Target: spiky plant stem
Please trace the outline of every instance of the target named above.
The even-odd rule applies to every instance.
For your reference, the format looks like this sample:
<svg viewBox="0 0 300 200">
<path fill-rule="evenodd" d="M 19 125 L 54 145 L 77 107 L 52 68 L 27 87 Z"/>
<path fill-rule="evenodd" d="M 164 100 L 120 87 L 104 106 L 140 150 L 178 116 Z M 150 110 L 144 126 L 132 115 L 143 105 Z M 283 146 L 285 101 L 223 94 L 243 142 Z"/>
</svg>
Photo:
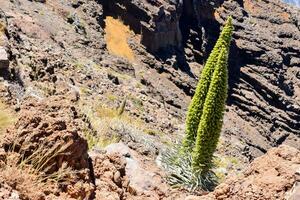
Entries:
<svg viewBox="0 0 300 200">
<path fill-rule="evenodd" d="M 228 48 L 222 47 L 219 55 L 208 92 L 204 105 L 203 112 L 197 133 L 196 143 L 192 154 L 193 160 L 192 166 L 195 171 L 201 169 L 204 173 L 210 169 L 212 162 L 213 154 L 216 149 L 220 134 L 223 122 L 223 118 L 225 106 L 225 102 L 227 98 L 228 82 L 228 71 L 227 67 L 228 59 Z"/>
<path fill-rule="evenodd" d="M 190 105 L 188 109 L 187 117 L 186 122 L 186 135 L 183 144 L 184 149 L 191 151 L 194 145 L 197 134 L 198 127 L 202 116 L 204 103 L 210 86 L 211 81 L 220 52 L 223 47 L 229 50 L 233 28 L 232 23 L 232 19 L 233 18 L 229 17 L 211 53 L 209 57 L 201 74 L 201 77 Z"/>
</svg>

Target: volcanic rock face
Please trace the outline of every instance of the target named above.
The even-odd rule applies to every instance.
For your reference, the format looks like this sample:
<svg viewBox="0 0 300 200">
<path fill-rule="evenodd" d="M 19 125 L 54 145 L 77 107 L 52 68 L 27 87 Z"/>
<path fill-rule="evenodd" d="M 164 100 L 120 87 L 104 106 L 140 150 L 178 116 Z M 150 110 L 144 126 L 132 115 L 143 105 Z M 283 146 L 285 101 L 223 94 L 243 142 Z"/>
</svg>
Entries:
<svg viewBox="0 0 300 200">
<path fill-rule="evenodd" d="M 179 22 L 181 14 L 181 9 L 182 5 L 178 2 L 177 4 L 164 0 L 142 1 L 129 0 L 123 1 L 109 1 L 101 0 L 104 7 L 104 16 L 109 15 L 120 17 L 124 20 L 126 24 L 129 24 L 134 31 L 141 34 L 141 44 L 145 45 L 149 51 L 156 52 L 161 49 L 171 47 L 180 47 L 182 40 L 181 32 L 179 26 Z"/>
<path fill-rule="evenodd" d="M 114 15 L 119 16 L 138 33 L 142 30 L 142 42 L 150 52 L 163 48 L 177 56 L 177 61 L 180 66 L 188 65 L 180 68 L 193 78 L 192 72 L 196 76 L 194 68 L 190 68 L 195 61 L 203 62 L 213 46 L 218 36 L 219 29 L 230 14 L 234 19 L 235 31 L 231 51 L 229 71 L 230 75 L 230 92 L 224 127 L 224 137 L 230 144 L 236 139 L 241 140 L 246 144 L 239 147 L 249 159 L 261 155 L 270 148 L 285 143 L 299 148 L 300 122 L 300 107 L 299 103 L 300 97 L 299 77 L 300 34 L 299 28 L 300 20 L 300 11 L 279 1 L 264 1 L 258 2 L 253 0 L 235 1 L 187 1 L 173 1 L 169 4 L 165 1 L 125 1 L 121 3 L 117 1 L 111 1 L 104 3 L 104 12 L 114 13 Z M 181 72 L 169 70 L 164 71 L 171 74 L 171 81 L 187 94 L 192 96 L 196 81 L 191 81 L 186 78 L 180 79 Z M 175 54 L 173 50 L 167 50 L 167 43 L 177 49 Z M 124 12 L 119 12 L 116 6 L 122 7 Z M 160 32 L 166 28 L 172 33 Z M 136 20 L 128 19 L 129 16 L 135 16 Z M 173 10 L 167 14 L 167 8 Z M 174 79 L 174 73 L 178 74 Z M 165 37 L 171 39 L 166 41 Z M 161 40 L 154 39 L 159 37 Z"/>
<path fill-rule="evenodd" d="M 179 22 L 180 16 L 179 16 L 175 6 L 170 6 L 165 9 L 162 5 L 159 10 L 157 14 L 153 16 L 152 20 L 150 21 L 150 25 L 146 23 L 141 23 L 142 27 L 141 28 L 141 33 L 142 37 L 141 40 L 141 44 L 145 45 L 149 51 L 153 52 L 157 52 L 160 48 L 166 48 L 171 46 L 180 47 L 182 42 L 182 38 L 181 33 L 179 26 Z"/>
<path fill-rule="evenodd" d="M 240 4 L 236 1 L 225 1 L 222 6 L 216 10 L 215 14 L 216 20 L 223 21 L 225 16 L 232 15 L 235 20 L 235 30 L 233 46 L 231 53 L 230 73 L 231 75 L 230 79 L 231 91 L 229 99 L 230 111 L 236 113 L 250 126 L 255 127 L 256 131 L 247 131 L 242 126 L 237 134 L 249 145 L 263 153 L 272 146 L 276 146 L 284 143 L 299 148 L 300 123 L 300 109 L 299 102 L 300 98 L 299 75 L 299 67 L 298 58 L 300 54 L 300 33 L 299 29 L 300 19 L 300 11 L 286 6 L 279 2 L 273 1 L 263 1 L 258 3 L 257 1 L 245 0 Z M 252 145 L 258 142 L 256 142 L 260 137 L 258 146 Z M 226 115 L 231 119 L 230 112 Z"/>
</svg>

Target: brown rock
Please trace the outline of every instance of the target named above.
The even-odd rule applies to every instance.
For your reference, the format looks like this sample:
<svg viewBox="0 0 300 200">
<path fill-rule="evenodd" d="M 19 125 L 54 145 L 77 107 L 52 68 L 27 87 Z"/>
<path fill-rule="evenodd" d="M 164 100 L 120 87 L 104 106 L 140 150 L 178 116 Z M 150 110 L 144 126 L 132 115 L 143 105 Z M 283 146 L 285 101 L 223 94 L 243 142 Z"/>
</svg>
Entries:
<svg viewBox="0 0 300 200">
<path fill-rule="evenodd" d="M 37 152 L 42 155 L 49 158 L 48 162 L 43 164 L 43 169 L 52 166 L 46 171 L 49 173 L 55 172 L 65 163 L 74 169 L 83 169 L 88 168 L 87 142 L 80 135 L 78 124 L 76 123 L 77 113 L 75 108 L 69 100 L 61 96 L 55 96 L 57 97 L 52 97 L 38 101 L 34 98 L 29 98 L 22 106 L 20 116 L 13 129 L 9 129 L 4 142 L 3 146 L 7 149 L 14 145 L 14 151 L 18 152 L 26 158 Z"/>
<path fill-rule="evenodd" d="M 258 199 L 263 200 L 273 200 L 271 199 L 283 200 L 289 194 L 294 184 L 300 181 L 299 176 L 297 179 L 297 172 L 300 168 L 300 152 L 292 147 L 283 145 L 277 148 L 270 149 L 267 154 L 254 160 L 241 176 L 237 176 L 231 177 L 215 189 L 215 191 L 207 196 L 204 196 L 199 199 L 235 200 L 243 199 L 252 200 Z M 296 196 L 299 189 L 298 187 L 294 187 L 292 195 Z"/>
<path fill-rule="evenodd" d="M 81 137 L 81 128 L 79 124 L 83 123 L 79 118 L 76 109 L 71 100 L 63 96 L 56 96 L 43 99 L 38 99 L 30 97 L 25 100 L 22 105 L 18 120 L 13 127 L 9 128 L 3 139 L 2 145 L 7 152 L 13 151 L 17 153 L 16 162 L 21 162 L 31 164 L 40 173 L 45 173 L 50 175 L 61 170 L 68 168 L 64 173 L 68 176 L 67 180 L 68 184 L 60 186 L 60 190 L 65 192 L 69 196 L 75 199 L 81 199 L 88 198 L 92 195 L 93 189 L 90 178 L 87 148 L 88 150 L 87 141 Z"/>
<path fill-rule="evenodd" d="M 94 175 L 96 187 L 96 199 L 99 200 L 103 199 L 114 200 L 120 199 L 124 195 L 124 191 L 120 187 L 123 181 L 123 179 L 122 175 L 124 176 L 125 174 L 121 174 L 120 171 L 125 171 L 125 168 L 126 162 L 122 157 L 117 154 L 105 155 L 107 154 L 102 154 L 99 152 L 94 151 L 90 153 L 90 155 L 93 161 Z M 119 176 L 117 178 L 117 175 L 121 175 Z"/>
</svg>

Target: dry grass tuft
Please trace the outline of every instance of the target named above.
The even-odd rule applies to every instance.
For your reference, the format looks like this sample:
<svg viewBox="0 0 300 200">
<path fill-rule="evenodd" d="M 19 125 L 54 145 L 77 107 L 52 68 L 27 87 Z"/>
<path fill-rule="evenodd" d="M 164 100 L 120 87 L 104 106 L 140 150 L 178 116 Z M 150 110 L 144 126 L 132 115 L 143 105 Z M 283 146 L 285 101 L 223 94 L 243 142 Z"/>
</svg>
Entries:
<svg viewBox="0 0 300 200">
<path fill-rule="evenodd" d="M 11 125 L 16 121 L 16 117 L 14 116 L 13 111 L 10 111 L 6 105 L 0 101 L 0 134 L 4 131 L 5 131 L 6 128 Z"/>
<path fill-rule="evenodd" d="M 0 22 L 0 45 L 3 45 L 3 41 L 4 42 L 2 37 L 3 37 L 4 34 L 6 30 L 6 25 L 4 23 Z"/>
<path fill-rule="evenodd" d="M 88 142 L 90 150 L 91 149 L 96 146 L 97 147 L 103 148 L 110 144 L 119 142 L 120 140 L 119 135 L 115 131 L 116 127 L 133 127 L 137 130 L 143 131 L 145 128 L 145 123 L 141 119 L 134 117 L 130 116 L 123 108 L 123 112 L 120 112 L 120 109 L 107 107 L 107 106 L 100 104 L 91 109 L 89 106 L 81 106 L 82 111 L 89 122 L 91 126 L 94 131 L 91 131 L 88 127 L 84 131 L 85 138 Z"/>
<path fill-rule="evenodd" d="M 0 33 L 3 34 L 5 32 L 6 28 L 6 27 L 1 21 L 0 24 Z"/>
<path fill-rule="evenodd" d="M 19 154 L 11 152 L 7 154 L 7 163 L 0 168 L 0 175 L 2 183 L 7 185 L 16 190 L 23 199 L 44 199 L 44 194 L 43 192 L 48 190 L 53 187 L 55 187 L 52 180 L 46 181 L 42 181 L 43 177 L 38 173 L 34 173 L 34 169 L 29 165 L 20 166 L 17 161 L 19 160 Z"/>
<path fill-rule="evenodd" d="M 0 186 L 1 182 L 16 190 L 22 198 L 20 199 L 45 199 L 45 196 L 49 193 L 53 193 L 61 192 L 61 186 L 70 184 L 74 180 L 74 176 L 78 172 L 74 170 L 67 166 L 67 163 L 63 163 L 59 170 L 50 174 L 47 173 L 48 169 L 52 167 L 52 165 L 49 165 L 49 161 L 53 159 L 58 155 L 62 153 L 65 149 L 69 147 L 68 142 L 66 144 L 60 147 L 56 146 L 55 148 L 49 149 L 45 149 L 43 145 L 40 146 L 39 149 L 35 150 L 31 156 L 24 158 L 22 152 L 14 152 L 15 145 L 12 146 L 5 155 L 4 161 L 0 161 L 1 166 L 0 169 Z"/>
<path fill-rule="evenodd" d="M 15 191 L 16 190 L 21 193 L 22 196 L 29 199 L 40 199 L 43 195 L 41 191 L 46 190 L 45 184 L 39 182 L 39 176 L 32 174 L 26 170 L 21 169 L 15 166 L 10 166 L 8 165 L 0 169 L 0 174 L 2 181 L 11 187 L 15 187 Z"/>
<path fill-rule="evenodd" d="M 133 61 L 134 59 L 134 54 L 127 41 L 131 33 L 131 32 L 128 26 L 124 25 L 120 20 L 112 18 L 113 17 L 107 17 L 105 20 L 106 23 L 105 32 L 106 33 L 105 38 L 107 45 L 107 47 L 110 53 L 128 59 L 129 61 Z"/>
</svg>

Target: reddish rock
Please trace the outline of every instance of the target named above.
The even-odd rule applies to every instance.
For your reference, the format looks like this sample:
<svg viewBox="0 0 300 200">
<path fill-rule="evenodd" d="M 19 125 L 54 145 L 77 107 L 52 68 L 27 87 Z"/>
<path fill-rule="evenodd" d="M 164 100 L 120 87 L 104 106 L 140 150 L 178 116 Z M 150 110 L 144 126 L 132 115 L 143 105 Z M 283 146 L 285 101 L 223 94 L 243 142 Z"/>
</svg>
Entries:
<svg viewBox="0 0 300 200">
<path fill-rule="evenodd" d="M 66 98 L 59 96 L 57 96 L 41 100 L 38 100 L 34 98 L 30 98 L 22 105 L 21 109 L 20 116 L 13 129 L 9 129 L 4 141 L 3 146 L 8 150 L 13 146 L 14 151 L 18 152 L 23 155 L 24 155 L 25 159 L 37 151 L 51 158 L 45 165 L 43 168 L 47 168 L 49 166 L 53 166 L 48 170 L 48 174 L 58 170 L 62 165 L 65 162 L 74 169 L 84 169 L 88 167 L 87 141 L 80 136 L 79 127 L 76 120 L 78 114 L 72 102 Z"/>
<path fill-rule="evenodd" d="M 87 150 L 88 150 L 87 141 L 82 137 L 80 123 L 84 123 L 79 118 L 77 111 L 71 100 L 66 97 L 60 96 L 56 96 L 39 100 L 32 97 L 26 99 L 21 108 L 18 120 L 13 127 L 9 128 L 2 141 L 2 145 L 7 152 L 16 152 L 18 156 L 14 159 L 19 159 L 19 162 L 30 164 L 40 173 L 44 173 L 50 175 L 57 172 L 60 173 L 59 170 L 69 168 L 66 172 L 62 171 L 66 179 L 66 184 L 61 184 L 58 191 L 66 193 L 70 197 L 75 199 L 88 198 L 92 195 L 93 189 L 92 182 L 90 176 L 88 157 Z"/>
<path fill-rule="evenodd" d="M 290 146 L 283 145 L 277 148 L 270 149 L 267 154 L 254 160 L 246 170 L 239 176 L 230 177 L 223 183 L 216 188 L 215 191 L 207 196 L 199 197 L 194 197 L 195 200 L 199 199 L 207 200 L 211 199 L 218 200 L 238 200 L 242 199 L 253 200 L 274 200 L 272 199 L 283 200 L 289 196 L 296 196 L 299 188 L 293 185 L 297 185 L 300 181 L 299 171 L 300 167 L 300 151 Z"/>
</svg>

